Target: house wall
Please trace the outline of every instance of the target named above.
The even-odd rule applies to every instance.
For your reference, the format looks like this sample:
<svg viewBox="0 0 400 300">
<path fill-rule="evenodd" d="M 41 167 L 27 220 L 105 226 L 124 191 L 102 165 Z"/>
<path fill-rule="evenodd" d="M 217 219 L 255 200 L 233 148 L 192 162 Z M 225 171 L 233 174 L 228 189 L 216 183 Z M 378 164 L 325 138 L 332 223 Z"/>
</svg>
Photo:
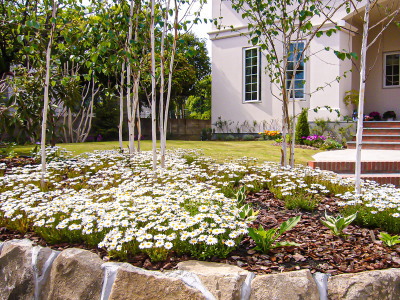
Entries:
<svg viewBox="0 0 400 300">
<path fill-rule="evenodd" d="M 265 129 L 269 129 L 268 124 L 274 124 L 282 119 L 282 103 L 272 95 L 280 96 L 278 89 L 270 84 L 269 77 L 265 74 L 264 69 L 267 63 L 266 59 L 262 56 L 261 103 L 243 103 L 242 94 L 243 79 L 242 74 L 243 63 L 242 56 L 243 48 L 249 47 L 248 39 L 245 35 L 247 31 L 246 22 L 230 8 L 230 2 L 215 0 L 213 4 L 213 17 L 217 18 L 222 15 L 223 19 L 219 23 L 223 25 L 234 25 L 235 29 L 231 30 L 227 28 L 217 31 L 214 26 L 214 32 L 209 34 L 212 41 L 212 124 L 220 120 L 229 121 L 237 127 L 246 121 L 251 122 L 265 123 Z M 344 106 L 343 99 L 345 91 L 350 90 L 352 78 L 350 74 L 351 62 L 339 60 L 333 52 L 322 50 L 328 46 L 332 49 L 338 50 L 351 48 L 351 36 L 343 31 L 329 37 L 325 35 L 312 41 L 309 52 L 314 54 L 306 64 L 306 91 L 311 94 L 304 100 L 295 102 L 294 108 L 296 113 L 300 112 L 302 108 L 310 108 L 309 119 L 323 118 L 338 119 L 337 113 L 321 108 L 315 113 L 312 109 L 318 107 L 329 106 L 334 109 L 339 109 L 342 115 L 351 115 L 352 109 Z M 339 13 L 340 17 L 346 15 L 344 11 Z M 293 106 L 290 102 L 289 107 L 292 114 Z M 335 79 L 341 77 L 340 85 Z M 345 79 L 343 76 L 345 71 L 348 75 Z M 328 25 L 324 29 L 330 29 Z"/>
<path fill-rule="evenodd" d="M 396 25 L 392 24 L 385 32 L 382 38 L 378 41 L 368 50 L 367 57 L 367 64 L 368 68 L 374 67 L 369 73 L 366 83 L 366 94 L 364 112 L 368 114 L 373 111 L 377 111 L 381 113 L 381 115 L 386 111 L 394 110 L 398 117 L 400 114 L 400 87 L 388 88 L 383 87 L 384 62 L 383 58 L 385 52 L 400 51 L 400 30 Z M 372 36 L 368 39 L 371 41 L 376 35 L 378 30 L 375 30 L 369 34 Z"/>
<path fill-rule="evenodd" d="M 326 109 L 322 108 L 315 113 L 312 109 L 319 107 L 329 106 L 331 108 L 340 112 L 341 116 L 351 114 L 352 110 L 344 105 L 343 98 L 346 91 L 351 89 L 352 78 L 351 73 L 352 66 L 350 60 L 339 60 L 332 50 L 338 50 L 347 49 L 351 51 L 352 47 L 351 43 L 352 37 L 349 33 L 341 31 L 329 37 L 324 35 L 319 38 L 315 38 L 311 43 L 309 52 L 317 54 L 311 56 L 309 64 L 310 74 L 310 93 L 312 94 L 310 98 L 310 106 L 309 119 L 313 120 L 317 118 L 328 118 L 332 120 L 338 119 L 337 112 L 331 112 Z M 326 51 L 324 47 L 330 47 L 331 51 Z"/>
</svg>

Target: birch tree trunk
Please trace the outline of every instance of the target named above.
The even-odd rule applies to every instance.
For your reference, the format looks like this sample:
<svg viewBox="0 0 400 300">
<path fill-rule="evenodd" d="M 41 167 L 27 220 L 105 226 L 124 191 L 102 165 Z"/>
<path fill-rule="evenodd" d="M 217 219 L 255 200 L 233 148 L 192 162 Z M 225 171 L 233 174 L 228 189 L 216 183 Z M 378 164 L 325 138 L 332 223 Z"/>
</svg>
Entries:
<svg viewBox="0 0 400 300">
<path fill-rule="evenodd" d="M 124 89 L 125 69 L 125 60 L 122 64 L 121 76 L 120 85 L 121 83 L 120 92 L 120 116 L 118 130 L 119 128 L 119 142 L 120 150 L 123 151 L 123 122 L 124 106 L 123 102 L 124 102 Z"/>
<path fill-rule="evenodd" d="M 368 0 L 365 9 L 363 31 L 362 43 L 361 47 L 360 70 L 360 85 L 359 94 L 358 117 L 357 125 L 356 142 L 356 151 L 355 174 L 355 189 L 357 194 L 361 194 L 361 156 L 362 144 L 363 124 L 364 102 L 365 91 L 366 71 L 366 64 L 367 44 L 369 25 L 369 15 L 371 3 L 371 0 Z"/>
<path fill-rule="evenodd" d="M 82 130 L 82 134 L 80 142 L 85 142 L 91 130 L 93 114 L 93 110 L 94 104 L 95 95 L 99 92 L 100 88 L 98 88 L 95 92 L 95 79 L 94 74 L 93 72 L 92 83 L 91 96 L 91 100 L 89 106 L 87 110 L 87 114 L 85 116 L 85 124 Z M 82 118 L 84 115 L 83 113 Z"/>
<path fill-rule="evenodd" d="M 157 149 L 156 125 L 157 127 L 156 120 L 156 80 L 155 57 L 155 0 L 151 0 L 151 18 L 150 31 L 151 53 L 151 107 L 152 129 L 152 143 L 153 165 L 153 171 L 156 171 L 157 167 Z"/>
<path fill-rule="evenodd" d="M 137 130 L 138 134 L 137 143 L 137 151 L 140 152 L 141 152 L 141 134 L 142 136 L 141 125 L 140 110 L 140 106 L 138 103 L 137 108 Z"/>
<path fill-rule="evenodd" d="M 291 139 L 290 158 L 290 165 L 293 169 L 295 163 L 295 159 L 294 155 L 295 153 L 295 148 L 296 126 L 296 122 L 295 103 L 295 99 L 293 96 L 292 101 L 292 107 L 293 111 L 292 116 L 293 116 L 291 130 Z M 293 82 L 292 80 L 292 84 L 293 86 Z M 293 89 L 293 93 L 294 95 L 294 91 Z"/>
<path fill-rule="evenodd" d="M 163 125 L 163 134 L 161 138 L 160 144 L 161 144 L 160 148 L 161 156 L 161 167 L 164 168 L 165 166 L 166 142 L 167 131 L 168 121 L 169 106 L 170 102 L 172 86 L 172 79 L 173 71 L 176 49 L 176 42 L 178 35 L 178 23 L 179 19 L 178 14 L 178 5 L 176 0 L 174 2 L 174 11 L 175 15 L 174 22 L 174 33 L 173 42 L 170 59 L 168 79 L 167 97 L 166 101 L 164 114 L 163 119 L 164 124 Z M 169 8 L 169 1 L 168 6 Z"/>
<path fill-rule="evenodd" d="M 50 36 L 48 44 L 46 51 L 46 70 L 44 90 L 44 104 L 42 117 L 41 140 L 41 186 L 43 190 L 45 186 L 46 162 L 46 154 L 45 150 L 46 144 L 47 119 L 49 103 L 49 92 L 50 76 L 51 56 L 51 52 L 54 35 L 55 29 L 55 21 L 57 10 L 58 4 L 56 0 L 53 0 L 52 9 L 51 27 Z"/>
<path fill-rule="evenodd" d="M 130 58 L 128 55 L 127 66 L 127 91 L 126 95 L 127 103 L 127 112 L 128 124 L 129 146 L 129 152 L 130 154 L 134 153 L 134 124 L 132 118 L 133 118 L 132 113 L 132 107 L 131 80 L 131 63 Z M 130 49 L 131 49 L 130 42 L 132 39 L 133 22 L 133 18 L 134 0 L 131 0 L 130 5 L 130 11 L 129 24 L 126 48 L 127 48 L 127 52 L 131 52 Z"/>
</svg>

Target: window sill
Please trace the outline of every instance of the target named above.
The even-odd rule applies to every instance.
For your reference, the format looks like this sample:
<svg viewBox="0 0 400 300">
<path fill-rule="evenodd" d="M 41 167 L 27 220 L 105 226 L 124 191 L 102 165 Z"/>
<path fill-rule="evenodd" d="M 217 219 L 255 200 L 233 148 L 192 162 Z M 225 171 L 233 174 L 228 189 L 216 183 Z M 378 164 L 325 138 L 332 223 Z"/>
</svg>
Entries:
<svg viewBox="0 0 400 300">
<path fill-rule="evenodd" d="M 242 101 L 243 104 L 254 103 L 260 103 L 263 101 L 259 100 L 253 100 L 251 101 Z"/>
</svg>

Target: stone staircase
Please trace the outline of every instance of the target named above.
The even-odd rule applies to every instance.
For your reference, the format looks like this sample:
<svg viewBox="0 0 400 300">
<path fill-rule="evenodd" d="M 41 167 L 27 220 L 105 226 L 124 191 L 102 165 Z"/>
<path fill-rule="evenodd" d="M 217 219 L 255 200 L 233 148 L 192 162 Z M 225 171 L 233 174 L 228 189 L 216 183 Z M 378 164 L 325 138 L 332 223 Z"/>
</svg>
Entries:
<svg viewBox="0 0 400 300">
<path fill-rule="evenodd" d="M 374 150 L 400 150 L 400 121 L 364 121 L 362 148 L 363 151 Z M 392 151 L 388 151 L 387 154 L 382 155 L 378 158 L 373 155 L 369 155 L 369 159 L 365 161 L 363 159 L 361 167 L 362 179 L 375 181 L 381 184 L 385 184 L 389 183 L 400 187 L 400 160 L 398 154 L 394 159 Z M 349 157 L 341 157 L 341 159 L 325 161 L 323 160 L 309 162 L 308 165 L 314 168 L 319 168 L 323 170 L 329 170 L 339 174 L 343 177 L 350 177 L 354 176 L 355 170 L 355 153 Z M 356 149 L 356 139 L 354 135 L 352 142 L 350 140 L 347 144 L 348 149 Z"/>
<path fill-rule="evenodd" d="M 398 187 L 400 187 L 400 161 L 363 161 L 361 164 L 361 178 L 365 180 L 372 180 L 377 182 L 381 184 L 393 184 Z M 339 174 L 340 176 L 345 177 L 354 177 L 355 169 L 355 161 L 312 161 L 307 164 L 313 168 L 319 168 L 323 170 L 329 170 Z"/>
<path fill-rule="evenodd" d="M 364 124 L 363 134 L 362 149 L 389 150 L 400 150 L 400 121 L 365 121 Z M 356 145 L 356 139 L 354 135 L 352 142 L 351 140 L 347 144 L 348 149 L 355 149 Z"/>
</svg>

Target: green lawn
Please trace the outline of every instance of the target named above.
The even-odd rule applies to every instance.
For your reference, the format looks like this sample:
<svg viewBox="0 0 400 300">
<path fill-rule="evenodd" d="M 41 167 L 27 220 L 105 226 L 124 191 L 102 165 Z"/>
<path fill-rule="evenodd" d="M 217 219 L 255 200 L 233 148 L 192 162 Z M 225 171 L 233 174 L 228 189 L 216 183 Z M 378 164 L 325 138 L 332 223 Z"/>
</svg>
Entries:
<svg viewBox="0 0 400 300">
<path fill-rule="evenodd" d="M 186 149 L 200 149 L 204 154 L 220 161 L 227 159 L 231 159 L 239 158 L 244 156 L 257 158 L 262 161 L 280 161 L 280 147 L 272 145 L 274 141 L 191 141 L 167 140 L 167 149 L 175 149 L 179 148 Z M 116 149 L 119 144 L 116 140 L 112 142 L 94 142 L 67 144 L 57 144 L 61 147 L 73 152 L 75 155 L 96 150 Z M 295 154 L 296 163 L 305 164 L 313 158 L 311 156 L 321 151 L 318 150 L 296 149 Z M 16 146 L 15 151 L 20 154 L 29 154 L 32 148 L 32 144 L 27 146 Z M 142 150 L 151 150 L 151 141 L 147 140 L 142 141 Z M 124 147 L 127 147 L 128 143 L 124 141 Z"/>
</svg>

